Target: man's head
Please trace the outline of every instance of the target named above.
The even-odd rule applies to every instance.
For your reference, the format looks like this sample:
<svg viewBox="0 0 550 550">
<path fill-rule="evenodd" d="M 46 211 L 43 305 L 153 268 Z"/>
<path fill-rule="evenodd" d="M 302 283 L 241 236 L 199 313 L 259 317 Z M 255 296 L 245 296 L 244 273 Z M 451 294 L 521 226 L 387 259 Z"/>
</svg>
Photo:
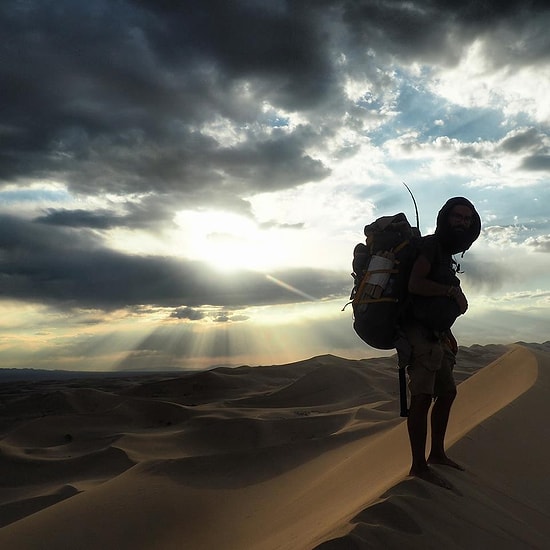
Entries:
<svg viewBox="0 0 550 550">
<path fill-rule="evenodd" d="M 438 214 L 437 221 L 437 225 L 435 233 L 441 243 L 443 248 L 451 254 L 466 251 L 479 236 L 481 229 L 481 220 L 472 203 L 467 199 L 463 197 L 455 197 L 448 200 Z"/>
</svg>

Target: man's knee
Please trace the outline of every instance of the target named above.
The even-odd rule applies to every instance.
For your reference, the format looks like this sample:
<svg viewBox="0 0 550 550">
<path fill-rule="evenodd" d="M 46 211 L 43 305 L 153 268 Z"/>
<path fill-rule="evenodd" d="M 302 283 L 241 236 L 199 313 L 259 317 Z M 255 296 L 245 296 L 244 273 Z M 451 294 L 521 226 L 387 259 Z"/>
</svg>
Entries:
<svg viewBox="0 0 550 550">
<path fill-rule="evenodd" d="M 457 395 L 457 391 L 456 388 L 453 389 L 445 392 L 440 395 L 436 396 L 436 401 L 451 403 L 454 401 Z"/>
<path fill-rule="evenodd" d="M 422 393 L 418 393 L 420 394 L 411 395 L 410 409 L 414 409 L 421 410 L 425 409 L 427 411 L 431 405 L 432 397 L 430 394 Z"/>
</svg>

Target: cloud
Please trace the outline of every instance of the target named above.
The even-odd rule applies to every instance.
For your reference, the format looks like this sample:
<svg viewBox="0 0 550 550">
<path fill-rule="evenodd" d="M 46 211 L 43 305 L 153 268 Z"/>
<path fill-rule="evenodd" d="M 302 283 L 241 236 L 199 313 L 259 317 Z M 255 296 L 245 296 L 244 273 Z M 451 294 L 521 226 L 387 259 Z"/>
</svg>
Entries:
<svg viewBox="0 0 550 550">
<path fill-rule="evenodd" d="M 500 146 L 502 150 L 508 153 L 516 153 L 520 151 L 536 149 L 540 148 L 543 144 L 544 136 L 534 128 L 525 128 L 521 129 L 517 129 L 513 130 L 501 141 Z"/>
<path fill-rule="evenodd" d="M 478 292 L 488 292 L 492 293 L 502 288 L 505 284 L 517 279 L 517 275 L 514 271 L 513 267 L 498 259 L 494 259 L 488 255 L 484 256 L 477 254 L 460 261 L 461 269 L 464 272 L 460 274 L 460 279 L 464 285 Z"/>
<path fill-rule="evenodd" d="M 525 233 L 528 231 L 526 226 L 515 224 L 514 225 L 502 226 L 496 226 L 498 225 L 484 227 L 482 230 L 482 238 L 489 246 L 500 250 L 511 247 L 515 248 L 523 242 L 525 238 Z"/>
<path fill-rule="evenodd" d="M 66 209 L 48 209 L 48 213 L 42 216 L 37 217 L 34 221 L 40 223 L 60 226 L 73 227 L 84 227 L 98 229 L 107 229 L 121 225 L 124 225 L 124 217 L 115 215 L 107 211 L 93 211 L 79 209 L 71 211 Z"/>
<path fill-rule="evenodd" d="M 463 52 L 463 48 L 479 37 L 495 35 L 495 42 L 510 44 L 505 52 L 496 48 L 492 52 L 496 65 L 510 61 L 510 53 L 518 64 L 527 60 L 536 61 L 548 55 L 548 38 L 544 30 L 544 14 L 548 15 L 548 9 L 544 0 L 535 0 L 520 4 L 512 2 L 503 4 L 495 0 L 481 3 L 473 1 L 459 3 L 451 0 L 444 2 L 419 1 L 402 3 L 385 3 L 364 1 L 343 3 L 344 20 L 354 34 L 358 42 L 371 48 L 377 52 L 386 52 L 401 59 L 455 66 Z M 519 39 L 526 35 L 536 38 L 528 45 Z M 532 16 L 538 12 L 539 17 Z"/>
<path fill-rule="evenodd" d="M 46 233 L 41 223 L 21 221 L 4 215 L 0 219 L 0 265 L 2 276 L 2 293 L 4 297 L 29 301 L 39 301 L 70 308 L 111 309 L 147 304 L 167 306 L 199 306 L 203 305 L 244 306 L 304 301 L 302 296 L 288 288 L 307 289 L 307 293 L 320 299 L 343 293 L 348 285 L 347 277 L 341 273 L 304 268 L 284 271 L 277 274 L 277 280 L 283 280 L 287 286 L 275 284 L 261 273 L 244 270 L 224 275 L 205 263 L 152 255 L 144 256 L 126 254 L 105 248 L 101 240 L 91 233 L 51 225 Z M 190 309 L 177 310 L 189 314 Z"/>
<path fill-rule="evenodd" d="M 523 160 L 522 164 L 522 168 L 529 170 L 550 172 L 550 154 L 546 154 L 544 155 L 535 155 L 527 157 Z"/>
<path fill-rule="evenodd" d="M 530 237 L 525 240 L 525 245 L 529 247 L 538 252 L 543 252 L 550 253 L 550 235 L 541 235 L 534 237 Z"/>
<path fill-rule="evenodd" d="M 170 316 L 171 318 L 182 319 L 187 319 L 193 321 L 201 320 L 205 317 L 204 313 L 199 310 L 193 308 L 187 307 L 179 308 L 174 311 Z"/>
</svg>

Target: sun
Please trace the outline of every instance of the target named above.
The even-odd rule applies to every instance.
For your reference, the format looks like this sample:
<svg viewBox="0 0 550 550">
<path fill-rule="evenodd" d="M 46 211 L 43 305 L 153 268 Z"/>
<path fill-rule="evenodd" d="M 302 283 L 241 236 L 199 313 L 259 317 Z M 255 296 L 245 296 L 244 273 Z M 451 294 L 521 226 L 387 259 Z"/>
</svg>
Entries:
<svg viewBox="0 0 550 550">
<path fill-rule="evenodd" d="M 186 257 L 206 262 L 216 269 L 223 271 L 233 271 L 244 269 L 263 271 L 271 269 L 276 265 L 278 259 L 270 243 L 273 237 L 268 230 L 262 230 L 253 219 L 236 214 L 222 211 L 208 211 L 204 212 L 182 211 L 177 214 L 175 221 L 180 228 L 178 240 L 180 249 Z"/>
</svg>

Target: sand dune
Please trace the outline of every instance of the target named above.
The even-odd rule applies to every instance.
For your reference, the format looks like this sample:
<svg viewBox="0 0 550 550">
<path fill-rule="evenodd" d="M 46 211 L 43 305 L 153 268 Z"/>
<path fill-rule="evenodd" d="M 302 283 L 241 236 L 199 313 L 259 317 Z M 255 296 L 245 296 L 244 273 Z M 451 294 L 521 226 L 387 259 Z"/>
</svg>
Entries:
<svg viewBox="0 0 550 550">
<path fill-rule="evenodd" d="M 464 473 L 439 467 L 438 471 L 453 483 L 451 491 L 408 477 L 409 454 L 405 423 L 398 415 L 398 387 L 393 358 L 358 361 L 326 356 L 283 366 L 226 368 L 179 376 L 163 374 L 121 379 L 63 380 L 1 384 L 0 497 L 0 547 L 19 549 L 87 548 L 226 550 L 293 550 L 375 548 L 546 548 L 550 537 L 549 429 L 545 421 L 550 405 L 550 345 L 476 346 L 461 349 L 456 379 L 462 381 L 448 432 L 449 453 L 468 468 Z"/>
</svg>

